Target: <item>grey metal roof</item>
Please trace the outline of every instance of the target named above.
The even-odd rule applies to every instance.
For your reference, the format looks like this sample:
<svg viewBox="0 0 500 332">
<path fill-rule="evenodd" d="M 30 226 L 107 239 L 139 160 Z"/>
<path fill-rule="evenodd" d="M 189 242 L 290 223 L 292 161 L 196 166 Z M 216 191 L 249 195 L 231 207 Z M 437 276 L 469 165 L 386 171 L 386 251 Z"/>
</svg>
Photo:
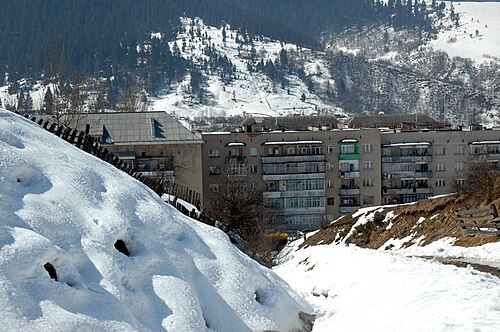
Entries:
<svg viewBox="0 0 500 332">
<path fill-rule="evenodd" d="M 348 123 L 348 127 L 353 128 L 378 128 L 382 127 L 397 128 L 403 126 L 408 126 L 414 128 L 437 128 L 442 126 L 442 124 L 426 114 L 419 113 L 417 114 L 384 115 L 374 115 L 354 116 Z"/>
<path fill-rule="evenodd" d="M 120 143 L 151 143 L 155 142 L 164 144 L 173 143 L 190 142 L 194 143 L 198 142 L 202 142 L 200 138 L 186 128 L 175 119 L 165 112 L 116 112 L 112 113 L 83 113 L 80 122 L 83 126 L 90 123 L 90 134 L 94 136 L 103 136 L 103 140 L 109 139 L 106 143 L 122 144 Z"/>
<path fill-rule="evenodd" d="M 311 127 L 318 127 L 325 126 L 330 129 L 337 128 L 337 120 L 334 116 L 322 115 L 316 116 L 297 116 L 275 117 L 249 117 L 239 124 L 240 126 L 257 125 L 268 130 L 286 129 L 291 130 L 307 130 Z"/>
</svg>

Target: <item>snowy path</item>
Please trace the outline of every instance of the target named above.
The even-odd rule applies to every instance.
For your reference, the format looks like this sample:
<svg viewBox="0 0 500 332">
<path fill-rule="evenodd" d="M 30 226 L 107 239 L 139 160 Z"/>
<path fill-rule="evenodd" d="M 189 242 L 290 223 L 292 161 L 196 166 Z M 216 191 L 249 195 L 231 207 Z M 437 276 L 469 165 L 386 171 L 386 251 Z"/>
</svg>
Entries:
<svg viewBox="0 0 500 332">
<path fill-rule="evenodd" d="M 352 246 L 332 245 L 318 245 L 290 253 L 288 261 L 278 266 L 274 270 L 308 301 L 315 307 L 318 315 L 313 331 L 441 331 L 500 331 L 500 279 L 490 274 L 477 271 L 471 267 L 465 268 L 444 264 L 437 261 L 414 257 L 405 257 L 403 253 L 363 249 Z"/>
</svg>

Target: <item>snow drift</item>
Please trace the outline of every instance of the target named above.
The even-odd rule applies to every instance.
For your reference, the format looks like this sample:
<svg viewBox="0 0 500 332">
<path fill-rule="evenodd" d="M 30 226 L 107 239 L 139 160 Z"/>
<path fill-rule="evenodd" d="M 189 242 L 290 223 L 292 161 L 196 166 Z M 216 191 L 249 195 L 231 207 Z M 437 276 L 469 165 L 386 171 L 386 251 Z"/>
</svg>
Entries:
<svg viewBox="0 0 500 332">
<path fill-rule="evenodd" d="M 142 184 L 108 164 L 81 151 L 21 117 L 0 109 L 0 308 L 0 327 L 7 330 L 52 330 L 57 331 L 98 329 L 111 331 L 140 330 L 197 331 L 299 330 L 303 327 L 298 314 L 311 308 L 288 288 L 287 284 L 269 270 L 260 266 L 235 249 L 222 232 L 181 215 Z M 57 281 L 51 278 L 44 267 L 46 263 L 52 264 L 57 274 Z M 117 240 L 124 241 L 129 257 L 115 248 Z"/>
</svg>

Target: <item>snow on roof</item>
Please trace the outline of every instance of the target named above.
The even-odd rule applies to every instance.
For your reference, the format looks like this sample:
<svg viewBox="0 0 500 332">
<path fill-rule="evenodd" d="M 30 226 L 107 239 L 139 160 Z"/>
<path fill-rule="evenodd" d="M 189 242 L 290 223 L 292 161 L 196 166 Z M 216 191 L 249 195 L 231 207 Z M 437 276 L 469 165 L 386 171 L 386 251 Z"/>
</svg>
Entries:
<svg viewBox="0 0 500 332">
<path fill-rule="evenodd" d="M 344 139 L 340 141 L 342 142 L 340 143 L 356 143 L 359 141 L 355 139 Z"/>
<path fill-rule="evenodd" d="M 245 146 L 245 143 L 241 142 L 230 142 L 232 143 L 228 143 L 227 146 L 231 147 L 232 146 Z"/>
<path fill-rule="evenodd" d="M 269 142 L 265 142 L 264 145 L 288 145 L 307 144 L 322 144 L 323 142 L 319 140 L 312 140 L 308 141 L 279 141 Z"/>
<path fill-rule="evenodd" d="M 476 145 L 481 145 L 496 144 L 500 144 L 500 141 L 475 141 L 477 142 L 472 142 L 469 144 Z"/>
<path fill-rule="evenodd" d="M 381 147 L 410 147 L 422 145 L 423 146 L 428 146 L 432 143 L 426 142 L 410 142 L 406 143 L 401 143 L 385 144 Z"/>
<path fill-rule="evenodd" d="M 30 121 L 5 110 L 0 110 L 0 229 L 0 325 L 4 329 L 21 331 L 56 330 L 61 331 L 84 330 L 115 331 L 224 331 L 301 330 L 299 311 L 312 313 L 312 308 L 295 294 L 283 280 L 236 249 L 223 232 L 184 216 L 138 181 L 108 164 L 70 145 Z M 50 278 L 44 266 L 49 261 L 57 273 L 57 281 Z M 131 256 L 115 250 L 116 240 L 122 240 Z"/>
</svg>

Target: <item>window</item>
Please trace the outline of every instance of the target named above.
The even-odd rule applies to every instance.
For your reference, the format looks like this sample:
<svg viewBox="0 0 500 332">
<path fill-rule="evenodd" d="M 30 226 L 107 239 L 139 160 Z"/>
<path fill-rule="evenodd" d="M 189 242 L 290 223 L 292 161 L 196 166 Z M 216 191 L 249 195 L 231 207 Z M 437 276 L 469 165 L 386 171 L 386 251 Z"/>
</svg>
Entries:
<svg viewBox="0 0 500 332">
<path fill-rule="evenodd" d="M 326 148 L 326 153 L 328 154 L 332 154 L 334 149 L 332 145 L 328 145 Z"/>
<path fill-rule="evenodd" d="M 327 200 L 327 205 L 334 205 L 334 198 L 332 197 L 328 197 Z"/>
<path fill-rule="evenodd" d="M 445 167 L 444 163 L 437 163 L 436 166 L 436 171 L 445 171 Z"/>
<path fill-rule="evenodd" d="M 355 149 L 354 150 L 354 145 L 350 144 L 351 145 L 342 145 L 341 148 L 341 153 L 344 154 L 349 154 L 354 153 Z"/>
<path fill-rule="evenodd" d="M 455 149 L 455 154 L 458 155 L 463 155 L 464 153 L 464 147 L 462 146 L 456 146 Z"/>
<path fill-rule="evenodd" d="M 277 182 L 268 182 L 267 185 L 267 191 L 273 192 L 278 190 L 278 186 Z"/>
<path fill-rule="evenodd" d="M 333 181 L 331 179 L 327 179 L 326 178 L 325 183 L 326 188 L 333 188 Z"/>
<path fill-rule="evenodd" d="M 250 156 L 257 156 L 257 148 L 255 147 L 250 147 Z"/>
<path fill-rule="evenodd" d="M 445 147 L 441 146 L 437 146 L 439 147 L 436 147 L 435 154 L 438 155 L 445 155 Z"/>
<path fill-rule="evenodd" d="M 209 184 L 209 192 L 219 192 L 219 184 Z"/>
<path fill-rule="evenodd" d="M 363 186 L 366 187 L 372 187 L 373 185 L 373 179 L 371 178 L 364 178 L 363 181 Z"/>
<path fill-rule="evenodd" d="M 461 178 L 457 179 L 456 178 L 456 183 L 458 187 L 463 187 L 465 184 L 465 179 Z"/>
<path fill-rule="evenodd" d="M 290 180 L 286 181 L 286 189 L 284 190 L 292 191 L 313 190 L 324 190 L 325 186 L 325 181 L 322 179 L 303 179 L 301 180 Z"/>
<path fill-rule="evenodd" d="M 363 161 L 363 169 L 368 170 L 369 170 L 373 169 L 373 161 Z"/>
<path fill-rule="evenodd" d="M 363 144 L 362 148 L 364 153 L 369 153 L 373 152 L 373 144 Z"/>
<path fill-rule="evenodd" d="M 250 168 L 251 173 L 253 174 L 257 173 L 258 167 L 257 169 L 257 165 L 251 165 Z"/>
<path fill-rule="evenodd" d="M 216 148 L 213 148 L 209 149 L 209 157 L 220 157 L 220 149 Z"/>
<path fill-rule="evenodd" d="M 455 164 L 455 171 L 463 171 L 464 169 L 464 163 L 460 162 L 456 163 Z"/>
<path fill-rule="evenodd" d="M 363 196 L 363 204 L 366 205 L 373 205 L 374 203 L 374 196 Z"/>
<path fill-rule="evenodd" d="M 326 170 L 329 171 L 333 170 L 334 168 L 333 163 L 331 162 L 327 162 L 326 165 Z"/>
<path fill-rule="evenodd" d="M 209 175 L 219 175 L 220 173 L 220 168 L 217 166 L 209 166 Z"/>
<path fill-rule="evenodd" d="M 445 179 L 437 179 L 435 185 L 436 183 L 436 187 L 444 187 L 445 185 Z"/>
</svg>

